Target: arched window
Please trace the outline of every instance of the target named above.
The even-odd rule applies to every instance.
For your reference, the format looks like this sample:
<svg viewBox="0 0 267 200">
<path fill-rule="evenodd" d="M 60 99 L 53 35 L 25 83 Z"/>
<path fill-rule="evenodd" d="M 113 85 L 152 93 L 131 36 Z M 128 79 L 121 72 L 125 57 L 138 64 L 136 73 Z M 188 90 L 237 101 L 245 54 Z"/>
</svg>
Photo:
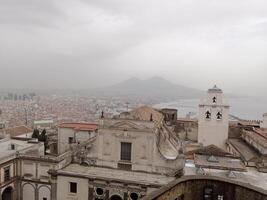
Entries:
<svg viewBox="0 0 267 200">
<path fill-rule="evenodd" d="M 213 97 L 212 101 L 214 102 L 212 103 L 216 103 L 217 99 L 216 97 Z"/>
</svg>

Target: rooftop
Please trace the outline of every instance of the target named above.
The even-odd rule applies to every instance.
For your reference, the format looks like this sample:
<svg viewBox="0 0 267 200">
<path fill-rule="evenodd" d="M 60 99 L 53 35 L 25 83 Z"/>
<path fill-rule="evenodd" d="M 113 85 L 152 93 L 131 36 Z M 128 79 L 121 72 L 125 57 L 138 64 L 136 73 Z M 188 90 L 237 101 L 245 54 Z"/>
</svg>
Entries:
<svg viewBox="0 0 267 200">
<path fill-rule="evenodd" d="M 10 136 L 11 137 L 15 137 L 20 135 L 29 134 L 27 133 L 32 133 L 33 131 L 32 129 L 26 126 L 22 125 L 23 126 L 12 127 L 14 128 L 9 128 L 5 130 L 7 135 L 8 133 Z"/>
<path fill-rule="evenodd" d="M 241 155 L 246 161 L 250 161 L 250 160 L 258 158 L 260 156 L 258 152 L 244 141 L 245 140 L 239 139 L 228 139 L 228 142 L 234 146 L 235 148 Z"/>
<path fill-rule="evenodd" d="M 203 147 L 193 150 L 186 152 L 186 155 L 195 154 L 207 155 L 220 156 L 224 156 L 229 155 L 231 154 L 218 147 L 214 145 L 209 145 L 204 147 Z"/>
<path fill-rule="evenodd" d="M 58 174 L 67 175 L 72 176 L 72 175 L 76 176 L 80 176 L 90 178 L 101 179 L 117 181 L 122 181 L 123 183 L 126 179 L 128 183 L 129 182 L 141 184 L 146 184 L 160 186 L 164 185 L 174 180 L 174 177 L 169 177 L 164 175 L 145 173 L 143 172 L 127 171 L 115 169 L 106 168 L 89 166 L 84 166 L 77 164 L 70 164 L 70 165 L 63 169 L 57 171 Z"/>
<path fill-rule="evenodd" d="M 196 154 L 195 157 L 194 162 L 195 160 L 195 165 L 198 167 L 212 169 L 218 169 L 236 171 L 246 171 L 246 168 L 240 159 L 231 157 L 211 156 L 206 155 L 202 155 Z"/>
<path fill-rule="evenodd" d="M 73 129 L 77 131 L 96 131 L 98 128 L 98 124 L 96 123 L 63 123 L 61 124 L 57 127 L 62 128 L 68 128 Z"/>
<path fill-rule="evenodd" d="M 207 91 L 213 93 L 215 92 L 218 93 L 222 93 L 222 90 L 217 87 L 217 85 L 213 85 L 215 86 Z"/>
<path fill-rule="evenodd" d="M 26 153 L 23 151 L 31 150 L 34 146 L 37 147 L 36 145 L 41 145 L 38 143 L 29 143 L 26 141 L 17 140 L 13 139 L 7 139 L 7 138 L 0 141 L 0 159 L 3 159 L 16 154 L 17 152 L 22 153 Z M 14 149 L 11 149 L 11 144 L 14 145 Z"/>
<path fill-rule="evenodd" d="M 206 173 L 206 177 L 212 176 L 215 177 L 221 177 L 226 178 L 230 180 L 233 180 L 241 182 L 245 184 L 249 184 L 265 190 L 267 190 L 267 173 L 263 173 L 256 171 L 258 170 L 252 167 L 250 168 L 247 167 L 247 171 L 245 172 L 239 171 L 235 171 L 235 178 L 230 178 L 229 175 L 229 170 L 209 169 L 204 169 L 204 170 Z M 185 175 L 197 175 L 197 168 L 191 163 L 187 163 L 185 167 Z"/>
<path fill-rule="evenodd" d="M 149 121 L 151 117 L 151 113 L 152 115 L 153 121 L 155 121 L 159 122 L 163 119 L 163 115 L 159 112 L 153 108 L 148 106 L 142 106 L 140 107 L 135 109 L 130 112 L 131 114 L 135 116 L 136 119 L 142 120 Z"/>
<path fill-rule="evenodd" d="M 53 124 L 54 123 L 53 119 L 44 119 L 42 120 L 36 120 L 34 121 L 34 125 L 38 125 L 47 124 Z"/>
</svg>

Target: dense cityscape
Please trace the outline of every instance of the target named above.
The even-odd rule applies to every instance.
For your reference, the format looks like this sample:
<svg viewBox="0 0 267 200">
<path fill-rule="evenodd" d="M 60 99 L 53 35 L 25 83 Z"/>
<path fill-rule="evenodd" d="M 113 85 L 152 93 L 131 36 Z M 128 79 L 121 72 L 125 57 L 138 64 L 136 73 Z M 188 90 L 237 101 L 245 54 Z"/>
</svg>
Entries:
<svg viewBox="0 0 267 200">
<path fill-rule="evenodd" d="M 267 200 L 267 4 L 266 0 L 134 0 L 0 0 L 0 200 Z"/>
<path fill-rule="evenodd" d="M 139 106 L 143 104 L 141 103 L 131 101 L 131 103 L 123 99 L 115 98 L 102 98 L 91 97 L 79 95 L 48 95 L 50 94 L 42 95 L 36 95 L 35 93 L 19 95 L 10 93 L 6 96 L 3 95 L 0 101 L 0 122 L 4 122 L 7 127 L 12 127 L 17 126 L 24 125 L 32 127 L 35 120 L 41 120 L 48 119 L 53 120 L 55 124 L 59 124 L 65 122 L 74 122 L 93 121 L 97 120 L 100 116 L 102 111 L 104 111 L 106 115 L 110 117 Z"/>
</svg>

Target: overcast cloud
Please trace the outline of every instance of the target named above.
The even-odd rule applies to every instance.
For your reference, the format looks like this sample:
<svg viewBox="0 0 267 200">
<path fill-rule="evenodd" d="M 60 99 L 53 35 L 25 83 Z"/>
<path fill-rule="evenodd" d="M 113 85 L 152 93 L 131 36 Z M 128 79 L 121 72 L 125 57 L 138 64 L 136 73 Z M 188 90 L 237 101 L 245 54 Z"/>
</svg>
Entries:
<svg viewBox="0 0 267 200">
<path fill-rule="evenodd" d="M 228 92 L 249 93 L 258 95 L 267 90 L 267 0 L 261 0 L 101 0 L 0 0 L 0 88 L 89 88 L 112 84 L 133 77 L 148 78 L 152 76 L 161 76 L 174 82 L 204 90 L 215 83 Z"/>
</svg>

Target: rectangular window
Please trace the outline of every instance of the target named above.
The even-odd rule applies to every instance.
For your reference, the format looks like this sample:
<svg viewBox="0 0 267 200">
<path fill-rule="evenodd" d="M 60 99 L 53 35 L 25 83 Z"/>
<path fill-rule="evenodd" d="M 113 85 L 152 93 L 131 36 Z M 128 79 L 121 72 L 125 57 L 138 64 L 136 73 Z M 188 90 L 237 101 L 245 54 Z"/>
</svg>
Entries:
<svg viewBox="0 0 267 200">
<path fill-rule="evenodd" d="M 46 196 L 45 198 L 44 196 L 43 200 L 47 200 Z"/>
<path fill-rule="evenodd" d="M 121 144 L 121 160 L 127 161 L 131 161 L 131 143 L 127 143 L 123 142 Z"/>
<path fill-rule="evenodd" d="M 77 183 L 73 182 L 71 182 L 69 183 L 70 189 L 70 193 L 77 193 Z"/>
<path fill-rule="evenodd" d="M 68 140 L 69 144 L 72 144 L 73 142 L 73 137 L 69 137 Z"/>
<path fill-rule="evenodd" d="M 209 187 L 205 187 L 207 188 L 204 188 L 204 200 L 212 200 L 213 199 L 213 195 L 212 195 L 213 193 L 213 189 Z"/>
<path fill-rule="evenodd" d="M 10 180 L 10 166 L 5 168 L 4 169 L 4 180 L 5 182 L 9 180 Z"/>
<path fill-rule="evenodd" d="M 223 195 L 218 195 L 218 200 L 223 200 L 223 198 L 224 200 Z"/>
</svg>

